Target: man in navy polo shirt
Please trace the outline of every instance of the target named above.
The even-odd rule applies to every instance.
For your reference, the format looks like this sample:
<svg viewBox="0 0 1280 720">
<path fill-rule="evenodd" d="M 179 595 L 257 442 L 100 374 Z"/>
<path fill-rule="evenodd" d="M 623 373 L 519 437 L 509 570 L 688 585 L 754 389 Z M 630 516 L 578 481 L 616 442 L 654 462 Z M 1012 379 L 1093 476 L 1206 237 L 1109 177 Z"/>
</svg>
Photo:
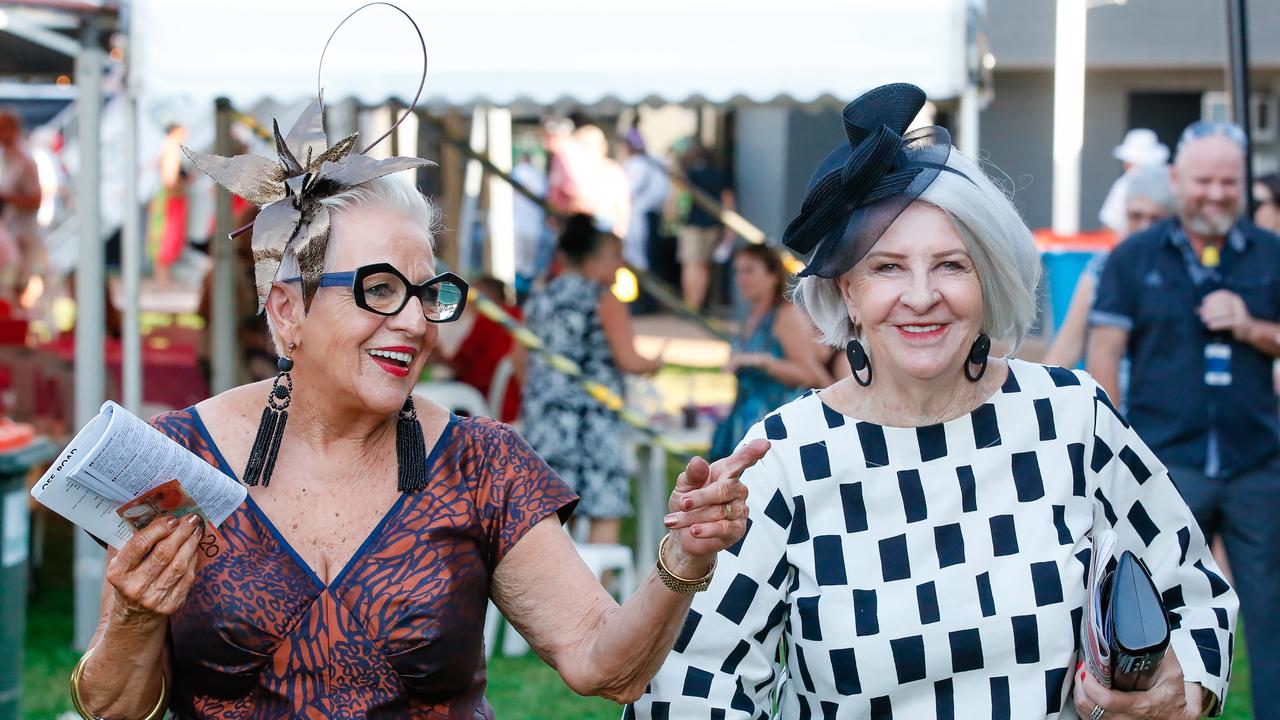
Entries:
<svg viewBox="0 0 1280 720">
<path fill-rule="evenodd" d="M 1118 399 L 1117 368 L 1122 357 L 1129 356 L 1128 417 L 1139 434 L 1165 464 L 1206 537 L 1222 535 L 1245 619 L 1255 717 L 1280 720 L 1280 521 L 1280 427 L 1276 395 L 1271 384 L 1272 359 L 1280 352 L 1280 238 L 1240 218 L 1243 202 L 1244 137 L 1238 126 L 1221 123 L 1194 123 L 1182 134 L 1171 173 L 1178 214 L 1120 243 L 1107 261 L 1091 312 L 1088 369 L 1111 396 Z"/>
</svg>

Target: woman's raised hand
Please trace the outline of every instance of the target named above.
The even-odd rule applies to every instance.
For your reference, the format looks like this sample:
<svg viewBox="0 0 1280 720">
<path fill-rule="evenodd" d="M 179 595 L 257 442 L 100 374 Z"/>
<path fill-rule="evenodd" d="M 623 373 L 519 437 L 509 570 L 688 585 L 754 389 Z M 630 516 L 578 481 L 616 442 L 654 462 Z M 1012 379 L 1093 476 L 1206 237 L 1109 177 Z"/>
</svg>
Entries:
<svg viewBox="0 0 1280 720">
<path fill-rule="evenodd" d="M 731 456 L 709 465 L 700 457 L 693 458 L 679 477 L 669 502 L 669 513 L 663 521 L 672 534 L 667 556 L 664 561 L 673 573 L 686 578 L 701 577 L 708 572 L 717 552 L 733 545 L 745 534 L 749 512 L 746 502 L 748 490 L 739 480 L 742 473 L 763 457 L 770 447 L 768 440 L 757 439 L 741 447 Z"/>
<path fill-rule="evenodd" d="M 1105 720 L 1189 720 L 1200 717 L 1205 692 L 1199 684 L 1184 682 L 1183 673 L 1174 651 L 1169 649 L 1157 671 L 1152 687 L 1144 691 L 1119 691 L 1105 688 L 1087 671 L 1077 676 L 1074 691 L 1074 702 L 1077 713 L 1081 719 L 1091 718 L 1099 707 Z"/>
<path fill-rule="evenodd" d="M 164 516 L 157 518 L 133 536 L 107 565 L 106 578 L 115 591 L 111 618 L 128 624 L 141 624 L 164 620 L 182 606 L 193 583 L 197 565 L 198 547 L 204 531 L 202 517 L 193 514 L 182 518 Z"/>
</svg>

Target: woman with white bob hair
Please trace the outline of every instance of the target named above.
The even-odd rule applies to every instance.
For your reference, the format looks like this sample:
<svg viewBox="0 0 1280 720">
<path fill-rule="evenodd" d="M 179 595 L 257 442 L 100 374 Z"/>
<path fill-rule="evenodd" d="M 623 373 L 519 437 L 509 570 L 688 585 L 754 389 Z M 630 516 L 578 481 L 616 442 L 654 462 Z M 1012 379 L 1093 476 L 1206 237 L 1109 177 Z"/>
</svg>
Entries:
<svg viewBox="0 0 1280 720">
<path fill-rule="evenodd" d="M 1168 474 L 1087 374 L 991 355 L 992 344 L 1015 350 L 1033 322 L 1040 261 L 1031 236 L 1009 200 L 936 126 L 905 132 L 926 98 L 912 85 L 888 85 L 871 91 L 844 108 L 847 141 L 828 156 L 814 175 L 800 214 L 787 229 L 783 242 L 807 260 L 794 294 L 831 344 L 845 347 L 855 375 L 776 409 L 748 432 L 744 445 L 766 437 L 773 449 L 744 475 L 752 521 L 743 540 L 723 555 L 711 589 L 696 599 L 672 653 L 631 713 L 638 718 L 1059 718 L 1191 718 L 1220 707 L 1226 691 L 1236 604 Z M 1167 607 L 1173 630 L 1169 650 L 1147 691 L 1110 691 L 1079 667 L 1080 622 L 1086 605 L 1085 581 L 1094 535 L 1106 531 L 1146 562 Z"/>
</svg>

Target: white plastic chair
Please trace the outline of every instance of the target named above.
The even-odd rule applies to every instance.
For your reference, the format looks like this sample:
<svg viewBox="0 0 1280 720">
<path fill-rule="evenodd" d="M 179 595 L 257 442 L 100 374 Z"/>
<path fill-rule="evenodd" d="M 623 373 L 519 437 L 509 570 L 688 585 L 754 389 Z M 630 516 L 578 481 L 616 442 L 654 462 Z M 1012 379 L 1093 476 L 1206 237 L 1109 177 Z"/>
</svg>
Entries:
<svg viewBox="0 0 1280 720">
<path fill-rule="evenodd" d="M 464 383 L 451 381 L 437 382 L 422 382 L 415 386 L 414 392 L 422 395 L 436 402 L 455 413 L 473 417 L 491 417 L 489 406 L 484 397 L 478 390 Z"/>
<path fill-rule="evenodd" d="M 510 352 L 500 360 L 496 367 L 489 387 L 487 400 L 490 410 L 490 417 L 501 418 L 507 390 L 515 374 L 515 368 Z"/>
</svg>

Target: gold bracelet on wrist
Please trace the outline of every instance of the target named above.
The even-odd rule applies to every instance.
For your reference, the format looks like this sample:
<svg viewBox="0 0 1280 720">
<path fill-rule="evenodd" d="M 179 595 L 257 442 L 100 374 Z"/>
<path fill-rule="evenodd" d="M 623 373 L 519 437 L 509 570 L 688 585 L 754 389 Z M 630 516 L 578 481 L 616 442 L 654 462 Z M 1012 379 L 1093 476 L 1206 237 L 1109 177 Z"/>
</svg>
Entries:
<svg viewBox="0 0 1280 720">
<path fill-rule="evenodd" d="M 687 579 L 674 574 L 665 565 L 664 556 L 670 540 L 670 534 L 663 537 L 660 543 L 656 564 L 657 573 L 659 578 L 666 587 L 674 592 L 688 594 L 704 591 L 708 588 L 714 575 L 716 564 L 714 558 L 711 567 L 703 577 L 695 579 Z"/>
<path fill-rule="evenodd" d="M 99 717 L 89 712 L 84 708 L 80 695 L 79 685 L 85 665 L 92 654 L 93 650 L 91 647 L 78 661 L 70 677 L 70 692 L 72 704 L 75 710 L 83 720 L 102 720 Z M 155 706 L 142 720 L 161 720 L 167 711 L 167 687 L 164 672 L 160 673 L 160 693 Z"/>
</svg>

